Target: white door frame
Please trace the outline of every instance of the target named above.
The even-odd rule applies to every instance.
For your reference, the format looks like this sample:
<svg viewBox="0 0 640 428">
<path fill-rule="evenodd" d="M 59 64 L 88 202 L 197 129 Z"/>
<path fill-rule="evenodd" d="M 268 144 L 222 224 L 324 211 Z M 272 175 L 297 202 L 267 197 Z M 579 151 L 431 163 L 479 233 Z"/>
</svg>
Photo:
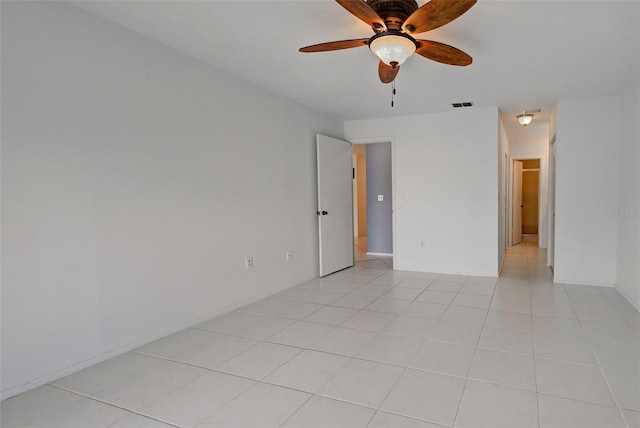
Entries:
<svg viewBox="0 0 640 428">
<path fill-rule="evenodd" d="M 548 193 L 548 239 L 547 264 L 554 272 L 555 256 L 555 225 L 556 185 L 556 135 L 554 134 L 549 144 L 549 177 L 548 184 L 549 188 Z"/>
<path fill-rule="evenodd" d="M 523 162 L 519 159 L 514 159 L 512 162 L 512 217 L 512 223 L 511 233 L 512 245 L 519 244 L 521 243 L 523 238 L 522 235 L 522 198 Z M 519 217 L 519 222 L 520 230 L 517 231 L 515 219 Z M 516 243 L 515 234 L 519 235 L 520 240 Z M 519 202 L 515 197 L 516 193 L 520 195 Z M 515 165 L 517 161 L 521 165 L 519 166 Z"/>
<path fill-rule="evenodd" d="M 391 161 L 392 181 L 392 226 L 393 258 L 393 268 L 396 269 L 397 240 L 396 239 L 396 188 L 396 138 L 393 136 L 388 136 L 384 137 L 374 137 L 350 139 L 348 141 L 355 145 L 356 144 L 364 144 L 387 143 L 391 143 L 391 153 L 392 157 Z"/>
<path fill-rule="evenodd" d="M 507 203 L 508 215 L 508 246 L 513 246 L 513 200 L 513 161 L 539 160 L 540 162 L 538 189 L 538 200 L 539 206 L 542 206 L 542 191 L 541 193 L 542 185 L 542 166 L 543 158 L 539 157 L 518 157 L 514 158 L 509 156 L 507 164 L 508 168 L 507 175 L 509 179 L 507 183 L 507 191 L 508 199 Z M 549 173 L 548 182 L 548 198 L 551 196 L 551 168 L 549 168 L 548 175 Z M 540 233 L 542 229 L 542 223 L 540 220 L 540 213 L 538 218 L 539 236 L 539 247 L 540 245 Z M 548 204 L 547 209 L 550 213 L 550 204 Z M 549 161 L 550 163 L 551 156 L 549 156 Z"/>
</svg>

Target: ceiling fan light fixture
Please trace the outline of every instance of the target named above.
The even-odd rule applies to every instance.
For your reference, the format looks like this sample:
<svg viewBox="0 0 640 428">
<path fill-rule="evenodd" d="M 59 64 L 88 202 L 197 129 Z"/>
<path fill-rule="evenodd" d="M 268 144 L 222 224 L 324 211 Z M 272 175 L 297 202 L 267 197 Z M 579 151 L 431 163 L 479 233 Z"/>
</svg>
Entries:
<svg viewBox="0 0 640 428">
<path fill-rule="evenodd" d="M 414 54 L 417 48 L 416 43 L 411 37 L 405 34 L 401 33 L 390 34 L 386 33 L 382 33 L 373 37 L 369 43 L 370 50 L 386 64 L 393 67 L 402 65 L 410 56 Z"/>
<path fill-rule="evenodd" d="M 527 114 L 527 113 L 523 111 L 523 113 L 517 116 L 518 122 L 525 127 L 532 122 L 534 115 L 532 114 Z"/>
</svg>

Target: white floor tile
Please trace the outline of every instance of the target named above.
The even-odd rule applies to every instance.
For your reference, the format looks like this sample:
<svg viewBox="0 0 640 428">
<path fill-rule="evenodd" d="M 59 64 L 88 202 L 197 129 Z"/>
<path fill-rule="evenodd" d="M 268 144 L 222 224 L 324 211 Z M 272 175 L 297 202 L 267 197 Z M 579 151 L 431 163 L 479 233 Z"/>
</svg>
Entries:
<svg viewBox="0 0 640 428">
<path fill-rule="evenodd" d="M 541 334 L 534 336 L 535 355 L 538 357 L 553 359 L 592 365 L 598 365 L 589 342 L 585 339 L 568 339 L 564 338 L 560 339 L 554 337 Z"/>
<path fill-rule="evenodd" d="M 532 303 L 532 312 L 534 315 L 554 317 L 569 319 L 575 319 L 576 315 L 575 310 L 569 302 L 564 303 L 554 302 L 547 302 L 538 300 L 534 300 Z"/>
<path fill-rule="evenodd" d="M 479 347 L 501 351 L 512 352 L 531 355 L 533 354 L 532 334 L 524 331 L 506 329 L 491 327 L 485 327 L 480 338 Z"/>
<path fill-rule="evenodd" d="M 457 376 L 466 377 L 474 357 L 476 348 L 469 346 L 427 340 L 423 342 L 419 349 L 409 363 L 409 367 L 416 369 Z"/>
<path fill-rule="evenodd" d="M 0 409 L 0 422 L 3 427 L 84 427 L 88 426 L 95 427 L 108 427 L 129 415 L 127 411 L 50 386 L 46 385 L 11 398 L 2 402 Z"/>
<path fill-rule="evenodd" d="M 341 325 L 343 327 L 378 332 L 382 330 L 393 321 L 396 315 L 387 313 L 377 312 L 362 310 Z"/>
<path fill-rule="evenodd" d="M 455 427 L 477 427 L 510 428 L 538 427 L 538 416 L 537 395 L 532 392 L 483 383 L 470 380 L 466 387 L 455 423 Z"/>
<path fill-rule="evenodd" d="M 365 309 L 369 311 L 373 311 L 397 314 L 401 313 L 411 302 L 410 300 L 396 299 L 387 297 L 386 293 L 384 296 L 378 299 L 366 307 Z"/>
<path fill-rule="evenodd" d="M 315 393 L 341 369 L 349 360 L 347 357 L 309 350 L 305 350 L 290 360 L 264 379 L 265 382 L 300 390 L 311 393 Z"/>
<path fill-rule="evenodd" d="M 438 425 L 416 419 L 381 411 L 378 411 L 366 428 L 442 428 L 442 425 Z"/>
<path fill-rule="evenodd" d="M 603 367 L 614 369 L 625 370 L 640 372 L 640 347 L 628 345 L 600 342 L 593 342 L 591 345 L 599 363 Z"/>
<path fill-rule="evenodd" d="M 465 386 L 465 381 L 459 378 L 415 370 L 407 369 L 382 405 L 381 410 L 428 421 L 442 425 L 452 426 Z"/>
<path fill-rule="evenodd" d="M 382 332 L 423 339 L 428 337 L 437 323 L 437 321 L 435 320 L 424 318 L 406 316 L 400 315 L 394 319 L 391 323 L 384 328 Z"/>
<path fill-rule="evenodd" d="M 614 343 L 633 345 L 640 346 L 640 334 L 629 327 L 624 325 L 620 325 L 594 322 L 582 321 L 581 324 L 584 331 L 588 338 L 592 341 Z"/>
<path fill-rule="evenodd" d="M 489 310 L 485 322 L 486 326 L 510 329 L 528 331 L 532 331 L 532 326 L 531 315 L 521 313 L 497 311 Z"/>
<path fill-rule="evenodd" d="M 416 299 L 418 301 L 448 305 L 456 298 L 457 294 L 455 293 L 449 292 L 435 291 L 427 289 L 422 292 Z"/>
<path fill-rule="evenodd" d="M 315 427 L 319 428 L 336 427 L 351 427 L 353 428 L 366 427 L 376 411 L 373 409 L 339 401 L 324 397 L 314 396 L 297 411 L 282 427 Z"/>
<path fill-rule="evenodd" d="M 137 410 L 157 400 L 205 373 L 206 370 L 191 366 L 135 353 L 127 353 L 53 382 L 53 384 L 69 390 L 132 410 Z"/>
<path fill-rule="evenodd" d="M 401 366 L 406 366 L 416 353 L 421 343 L 420 339 L 395 335 L 383 334 L 378 334 L 375 338 L 364 347 L 356 356 L 358 358 Z"/>
<path fill-rule="evenodd" d="M 208 418 L 202 423 L 196 426 L 203 428 L 207 427 L 263 427 L 280 426 L 310 398 L 309 394 L 276 386 L 264 384 L 257 384 Z"/>
<path fill-rule="evenodd" d="M 319 391 L 317 394 L 374 408 L 378 408 L 383 401 L 402 373 L 403 369 L 395 366 L 362 360 L 352 359 L 326 384 Z"/>
<path fill-rule="evenodd" d="M 452 292 L 456 293 L 459 292 L 463 285 L 463 282 L 457 281 L 453 281 L 440 279 L 436 279 L 429 285 L 428 289 L 434 291 Z"/>
<path fill-rule="evenodd" d="M 625 321 L 611 306 L 603 307 L 585 305 L 573 303 L 573 306 L 579 320 L 614 324 L 626 325 Z"/>
<path fill-rule="evenodd" d="M 438 319 L 442 316 L 449 306 L 445 305 L 432 303 L 420 301 L 413 301 L 402 313 L 402 315 L 409 316 L 428 318 L 433 319 Z"/>
<path fill-rule="evenodd" d="M 388 286 L 379 285 L 371 284 L 367 284 L 353 291 L 351 294 L 358 295 L 371 296 L 376 298 L 380 297 L 392 289 L 392 287 Z"/>
<path fill-rule="evenodd" d="M 603 371 L 617 403 L 620 408 L 635 411 L 640 411 L 640 374 L 636 373 L 609 369 L 604 369 Z"/>
<path fill-rule="evenodd" d="M 440 319 L 443 321 L 448 322 L 464 324 L 483 325 L 487 313 L 486 309 L 475 308 L 471 307 L 453 306 L 455 303 L 455 299 L 454 302 L 445 312 Z"/>
<path fill-rule="evenodd" d="M 331 304 L 334 306 L 357 309 L 363 309 L 377 299 L 375 296 L 366 296 L 353 294 L 349 294 Z"/>
<path fill-rule="evenodd" d="M 542 393 L 609 406 L 615 405 L 606 382 L 601 373 L 599 368 L 595 367 L 570 363 L 536 358 L 536 372 L 538 391 Z"/>
<path fill-rule="evenodd" d="M 412 276 L 403 280 L 403 281 L 398 284 L 403 287 L 416 288 L 416 289 L 425 290 L 432 282 L 435 278 L 435 275 L 430 278 L 421 278 Z"/>
<path fill-rule="evenodd" d="M 216 370 L 235 375 L 257 380 L 261 380 L 302 351 L 300 348 L 265 342 L 263 342 L 238 355 L 219 366 Z"/>
<path fill-rule="evenodd" d="M 543 316 L 533 315 L 533 330 L 534 336 L 542 335 L 559 340 L 582 340 L 587 338 L 583 331 L 581 326 L 577 319 L 566 319 Z"/>
<path fill-rule="evenodd" d="M 359 311 L 355 309 L 333 306 L 327 306 L 305 318 L 306 321 L 337 326 L 341 324 L 358 312 Z"/>
<path fill-rule="evenodd" d="M 630 411 L 631 410 L 622 409 L 621 411 L 626 422 L 628 427 L 631 428 L 640 428 L 640 412 Z"/>
<path fill-rule="evenodd" d="M 340 293 L 331 291 L 300 288 L 293 287 L 273 296 L 275 298 L 300 302 L 319 304 L 323 305 L 332 303 L 345 295 L 347 293 Z"/>
<path fill-rule="evenodd" d="M 428 337 L 428 339 L 446 342 L 473 346 L 477 345 L 482 331 L 482 327 L 474 325 L 450 323 L 449 322 L 439 321 L 433 329 Z"/>
<path fill-rule="evenodd" d="M 385 294 L 383 297 L 387 297 L 396 299 L 400 299 L 412 301 L 416 299 L 422 292 L 422 290 L 414 288 L 396 286 Z"/>
<path fill-rule="evenodd" d="M 450 274 L 441 273 L 440 275 L 439 273 L 437 279 L 440 280 L 454 282 L 459 283 L 461 284 L 466 282 L 469 278 L 469 277 L 464 275 Z"/>
<path fill-rule="evenodd" d="M 294 320 L 275 317 L 269 317 L 235 311 L 221 316 L 200 324 L 193 328 L 214 332 L 238 336 L 260 340 L 263 340 L 294 323 Z"/>
<path fill-rule="evenodd" d="M 377 333 L 353 329 L 338 327 L 315 343 L 309 346 L 310 349 L 352 357 L 354 356 L 376 336 Z"/>
<path fill-rule="evenodd" d="M 476 294 L 481 295 L 492 296 L 494 292 L 497 279 L 493 279 L 493 283 L 481 283 L 471 279 L 466 281 L 460 291 L 461 293 Z"/>
<path fill-rule="evenodd" d="M 143 414 L 180 426 L 194 426 L 209 416 L 255 384 L 255 382 L 237 377 L 215 372 L 206 373 L 140 410 Z"/>
<path fill-rule="evenodd" d="M 608 407 L 567 399 L 540 394 L 539 396 L 540 416 L 540 428 L 604 428 L 602 427 L 612 428 L 617 427 L 624 428 L 625 424 L 619 410 L 614 407 Z"/>
<path fill-rule="evenodd" d="M 476 294 L 469 294 L 460 292 L 451 304 L 455 306 L 469 307 L 474 308 L 488 309 L 489 305 L 491 301 L 491 296 Z"/>
<path fill-rule="evenodd" d="M 253 346 L 259 342 L 254 340 L 193 329 L 188 329 L 137 349 L 136 352 L 157 356 L 201 367 L 213 369 L 227 360 Z"/>
<path fill-rule="evenodd" d="M 162 422 L 133 413 L 128 416 L 114 424 L 109 426 L 109 428 L 173 428 L 173 425 L 166 424 Z"/>
<path fill-rule="evenodd" d="M 482 349 L 478 349 L 469 373 L 469 378 L 486 382 L 532 391 L 536 392 L 536 386 L 535 365 L 533 357 L 518 354 Z"/>
<path fill-rule="evenodd" d="M 294 319 L 302 319 L 322 308 L 323 305 L 313 303 L 299 302 L 295 302 L 271 298 L 267 298 L 239 309 L 239 311 L 243 312 Z"/>
<path fill-rule="evenodd" d="M 342 293 L 350 293 L 356 289 L 362 286 L 362 284 L 352 282 L 340 281 L 329 281 L 323 288 L 324 290 L 337 292 Z"/>
<path fill-rule="evenodd" d="M 334 326 L 304 321 L 299 321 L 270 337 L 267 341 L 281 344 L 305 348 L 316 342 L 335 328 Z"/>
</svg>

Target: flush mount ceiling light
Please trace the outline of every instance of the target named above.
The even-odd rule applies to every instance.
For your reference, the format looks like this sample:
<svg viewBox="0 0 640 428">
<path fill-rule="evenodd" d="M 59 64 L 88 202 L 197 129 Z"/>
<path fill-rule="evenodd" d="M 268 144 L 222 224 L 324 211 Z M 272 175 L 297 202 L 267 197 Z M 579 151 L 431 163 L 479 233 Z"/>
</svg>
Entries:
<svg viewBox="0 0 640 428">
<path fill-rule="evenodd" d="M 519 123 L 525 127 L 532 122 L 534 114 L 527 114 L 524 110 L 523 113 L 517 116 Z"/>
<path fill-rule="evenodd" d="M 525 127 L 531 123 L 534 117 L 534 113 L 538 113 L 542 110 L 540 109 L 537 109 L 533 110 L 524 110 L 522 114 L 518 115 L 517 118 L 518 122 Z"/>
<path fill-rule="evenodd" d="M 408 35 L 397 31 L 387 31 L 373 36 L 369 42 L 369 48 L 382 62 L 394 68 L 403 64 L 409 57 L 415 53 L 417 46 L 415 39 Z"/>
</svg>

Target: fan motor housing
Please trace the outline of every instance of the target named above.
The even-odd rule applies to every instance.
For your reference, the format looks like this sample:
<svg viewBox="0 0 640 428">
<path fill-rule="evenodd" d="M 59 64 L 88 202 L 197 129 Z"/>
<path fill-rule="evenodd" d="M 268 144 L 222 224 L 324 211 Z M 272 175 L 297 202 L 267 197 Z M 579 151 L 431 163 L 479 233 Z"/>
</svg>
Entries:
<svg viewBox="0 0 640 428">
<path fill-rule="evenodd" d="M 414 11 L 418 9 L 418 3 L 414 0 L 367 0 L 367 4 L 384 20 L 388 29 L 400 30 L 403 23 Z"/>
</svg>

